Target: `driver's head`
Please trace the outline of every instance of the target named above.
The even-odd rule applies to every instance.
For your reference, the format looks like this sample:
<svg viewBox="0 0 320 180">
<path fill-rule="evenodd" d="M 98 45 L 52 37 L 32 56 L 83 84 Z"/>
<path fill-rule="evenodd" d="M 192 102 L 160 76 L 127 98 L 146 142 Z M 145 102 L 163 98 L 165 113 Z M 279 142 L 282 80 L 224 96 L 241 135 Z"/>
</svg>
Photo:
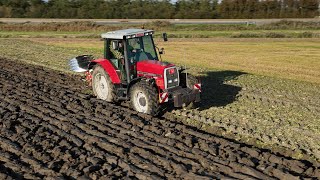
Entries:
<svg viewBox="0 0 320 180">
<path fill-rule="evenodd" d="M 119 48 L 123 48 L 123 44 L 120 40 L 118 44 Z"/>
<path fill-rule="evenodd" d="M 141 43 L 139 43 L 139 39 L 137 38 L 132 38 L 134 39 L 130 39 L 129 44 L 131 46 L 134 48 L 139 48 L 139 46 L 137 46 Z"/>
</svg>

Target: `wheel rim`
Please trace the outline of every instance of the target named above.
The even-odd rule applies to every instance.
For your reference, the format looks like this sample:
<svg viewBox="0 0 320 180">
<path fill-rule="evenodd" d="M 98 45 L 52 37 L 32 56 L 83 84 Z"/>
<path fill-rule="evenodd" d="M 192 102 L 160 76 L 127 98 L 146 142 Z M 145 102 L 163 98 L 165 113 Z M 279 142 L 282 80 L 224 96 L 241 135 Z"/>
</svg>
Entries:
<svg viewBox="0 0 320 180">
<path fill-rule="evenodd" d="M 138 112 L 141 112 L 146 113 L 147 111 L 148 104 L 147 103 L 147 99 L 144 93 L 140 91 L 140 92 L 137 93 L 134 98 L 135 98 L 134 103 L 135 101 L 135 106 Z"/>
<path fill-rule="evenodd" d="M 98 98 L 103 99 L 107 99 L 109 89 L 108 87 L 108 83 L 106 79 L 101 73 L 97 73 L 94 79 L 94 84 L 97 95 Z"/>
</svg>

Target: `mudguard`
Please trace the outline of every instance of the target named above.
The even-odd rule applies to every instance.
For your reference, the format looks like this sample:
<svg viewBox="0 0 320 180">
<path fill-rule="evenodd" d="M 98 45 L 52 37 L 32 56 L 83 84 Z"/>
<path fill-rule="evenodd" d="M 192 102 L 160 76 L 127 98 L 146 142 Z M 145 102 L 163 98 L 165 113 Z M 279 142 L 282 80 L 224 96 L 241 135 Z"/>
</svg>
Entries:
<svg viewBox="0 0 320 180">
<path fill-rule="evenodd" d="M 121 82 L 121 81 L 116 71 L 116 69 L 110 61 L 106 59 L 100 59 L 92 60 L 94 59 L 93 56 L 89 55 L 84 55 L 71 59 L 69 62 L 70 70 L 74 71 L 75 72 L 86 72 L 93 68 L 95 66 L 93 65 L 99 64 L 106 71 L 109 76 L 111 80 L 114 84 L 120 84 Z"/>
<path fill-rule="evenodd" d="M 93 68 L 94 65 L 97 64 L 101 65 L 105 71 L 106 71 L 109 76 L 111 80 L 114 84 L 120 84 L 121 82 L 121 81 L 116 71 L 116 69 L 110 61 L 106 59 L 97 59 L 92 61 L 90 62 L 92 63 L 90 63 L 88 68 Z"/>
</svg>

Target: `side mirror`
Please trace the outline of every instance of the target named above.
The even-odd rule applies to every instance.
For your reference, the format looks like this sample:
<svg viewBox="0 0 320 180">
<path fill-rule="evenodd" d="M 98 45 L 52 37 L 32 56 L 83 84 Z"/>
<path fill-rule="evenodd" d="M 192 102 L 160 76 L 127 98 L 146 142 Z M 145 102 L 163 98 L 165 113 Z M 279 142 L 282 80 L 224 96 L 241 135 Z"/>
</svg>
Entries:
<svg viewBox="0 0 320 180">
<path fill-rule="evenodd" d="M 165 42 L 168 41 L 167 33 L 163 33 L 163 35 L 162 33 L 163 39 Z"/>
<path fill-rule="evenodd" d="M 164 48 L 161 48 L 159 51 L 160 56 L 161 55 L 164 54 Z"/>
<path fill-rule="evenodd" d="M 118 50 L 119 49 L 118 42 L 116 41 L 112 41 L 112 49 L 114 50 Z"/>
</svg>

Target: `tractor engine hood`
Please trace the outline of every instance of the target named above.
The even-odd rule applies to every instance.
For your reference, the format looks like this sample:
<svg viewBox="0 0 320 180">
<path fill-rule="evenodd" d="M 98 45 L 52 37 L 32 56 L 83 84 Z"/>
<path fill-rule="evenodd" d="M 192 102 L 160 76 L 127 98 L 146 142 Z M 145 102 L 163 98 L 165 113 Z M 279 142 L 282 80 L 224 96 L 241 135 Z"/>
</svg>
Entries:
<svg viewBox="0 0 320 180">
<path fill-rule="evenodd" d="M 136 67 L 138 76 L 153 76 L 160 75 L 162 76 L 164 72 L 164 69 L 175 66 L 174 64 L 166 63 L 168 62 L 163 62 L 155 60 L 145 60 L 137 62 Z"/>
</svg>

